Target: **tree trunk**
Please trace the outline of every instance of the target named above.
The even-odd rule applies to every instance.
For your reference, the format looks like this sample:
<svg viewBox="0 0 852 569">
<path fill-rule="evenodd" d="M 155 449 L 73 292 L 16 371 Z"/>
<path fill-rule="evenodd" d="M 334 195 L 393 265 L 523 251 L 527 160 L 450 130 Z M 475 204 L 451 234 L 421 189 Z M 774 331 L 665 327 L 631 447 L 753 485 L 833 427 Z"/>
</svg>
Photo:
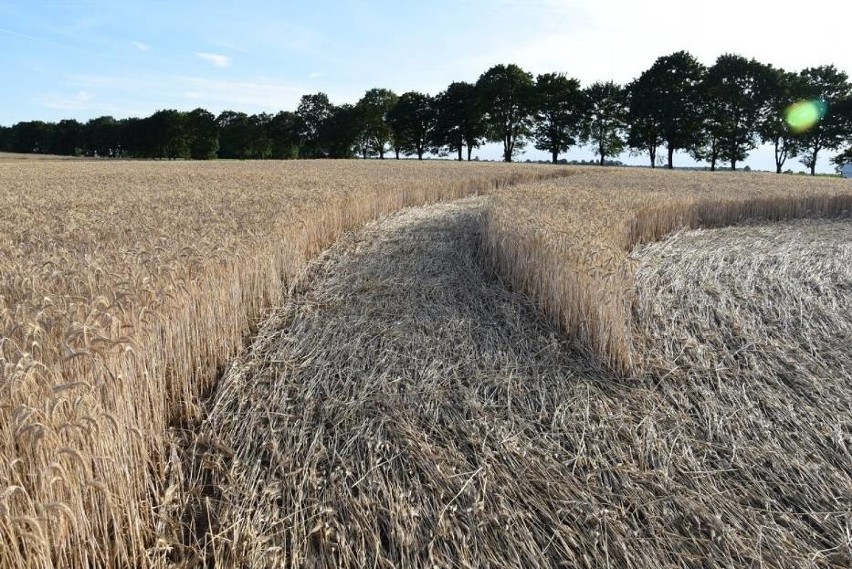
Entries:
<svg viewBox="0 0 852 569">
<path fill-rule="evenodd" d="M 558 151 L 552 151 L 552 164 L 557 164 L 558 160 Z"/>
<path fill-rule="evenodd" d="M 814 159 L 811 164 L 810 168 L 810 172 L 811 176 L 815 176 L 816 158 L 815 156 Z"/>
<path fill-rule="evenodd" d="M 774 144 L 774 152 L 776 167 L 776 174 L 782 174 L 782 168 L 787 158 L 787 150 L 779 151 L 779 144 L 777 138 Z"/>
<path fill-rule="evenodd" d="M 732 159 L 731 162 L 731 171 L 736 171 L 736 159 Z"/>
<path fill-rule="evenodd" d="M 714 172 L 716 169 L 716 157 L 714 154 L 711 158 L 710 168 L 711 172 Z"/>
<path fill-rule="evenodd" d="M 463 159 L 463 149 L 461 143 L 458 147 L 458 161 L 462 161 Z"/>
<path fill-rule="evenodd" d="M 471 161 L 472 159 L 472 153 L 473 147 L 472 145 L 468 145 L 467 148 L 467 161 Z"/>
<path fill-rule="evenodd" d="M 654 169 L 656 168 L 656 147 L 649 147 L 649 153 L 651 168 Z"/>
<path fill-rule="evenodd" d="M 417 153 L 418 157 L 418 160 L 422 161 L 423 159 L 423 149 L 419 148 L 418 149 Z"/>
<path fill-rule="evenodd" d="M 673 169 L 673 159 L 674 149 L 670 145 L 667 149 L 668 155 L 668 163 L 667 168 L 669 169 Z"/>
</svg>

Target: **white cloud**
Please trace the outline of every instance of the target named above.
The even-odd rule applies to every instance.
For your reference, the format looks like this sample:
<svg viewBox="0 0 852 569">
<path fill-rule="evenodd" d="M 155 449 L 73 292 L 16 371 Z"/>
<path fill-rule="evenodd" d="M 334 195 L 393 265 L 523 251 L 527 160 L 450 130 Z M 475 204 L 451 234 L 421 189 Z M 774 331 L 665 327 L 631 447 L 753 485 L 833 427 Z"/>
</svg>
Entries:
<svg viewBox="0 0 852 569">
<path fill-rule="evenodd" d="M 202 52 L 196 52 L 195 55 L 204 60 L 219 68 L 225 68 L 230 66 L 232 59 L 231 57 L 219 54 Z"/>
<path fill-rule="evenodd" d="M 295 109 L 302 95 L 306 93 L 305 88 L 284 83 L 262 79 L 255 80 L 237 81 L 214 80 L 197 77 L 179 77 L 176 82 L 183 87 L 184 97 L 201 102 L 204 105 L 213 108 L 218 106 L 231 107 L 235 110 L 250 112 L 257 110 L 270 110 Z"/>
<path fill-rule="evenodd" d="M 141 51 L 148 52 L 146 51 L 151 51 L 152 47 L 151 45 L 144 42 L 138 41 L 132 41 L 132 43 L 135 47 Z"/>
<path fill-rule="evenodd" d="M 324 72 L 312 72 L 308 75 L 309 79 L 315 79 L 320 78 L 326 75 Z"/>
<path fill-rule="evenodd" d="M 86 91 L 82 90 L 71 96 L 65 96 L 53 94 L 47 94 L 33 99 L 36 103 L 49 108 L 67 110 L 85 110 L 92 107 L 92 95 Z"/>
</svg>

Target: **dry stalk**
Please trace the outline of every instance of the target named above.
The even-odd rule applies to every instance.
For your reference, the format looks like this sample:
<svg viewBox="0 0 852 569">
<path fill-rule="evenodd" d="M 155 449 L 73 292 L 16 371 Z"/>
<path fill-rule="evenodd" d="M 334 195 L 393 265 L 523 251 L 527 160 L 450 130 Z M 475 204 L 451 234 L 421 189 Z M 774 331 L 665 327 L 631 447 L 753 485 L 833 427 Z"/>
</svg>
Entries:
<svg viewBox="0 0 852 569">
<path fill-rule="evenodd" d="M 632 306 L 636 263 L 628 254 L 636 244 L 654 241 L 677 229 L 695 227 L 719 227 L 750 219 L 775 220 L 808 217 L 847 217 L 852 210 L 852 186 L 844 181 L 749 173 L 668 172 L 643 169 L 608 169 L 584 168 L 558 180 L 523 185 L 495 195 L 483 223 L 489 257 L 516 290 L 524 291 L 580 345 L 622 375 L 640 373 L 642 361 L 632 340 Z"/>
<path fill-rule="evenodd" d="M 0 405 L 0 567 L 95 567 L 140 566 L 166 563 L 180 540 L 166 534 L 180 474 L 170 458 L 169 425 L 193 422 L 199 415 L 199 396 L 210 390 L 221 368 L 239 351 L 266 309 L 281 303 L 288 283 L 303 270 L 306 261 L 353 227 L 403 207 L 468 196 L 508 184 L 560 175 L 566 170 L 518 165 L 463 165 L 450 163 L 308 162 L 196 163 L 5 160 L 0 167 Z"/>
</svg>

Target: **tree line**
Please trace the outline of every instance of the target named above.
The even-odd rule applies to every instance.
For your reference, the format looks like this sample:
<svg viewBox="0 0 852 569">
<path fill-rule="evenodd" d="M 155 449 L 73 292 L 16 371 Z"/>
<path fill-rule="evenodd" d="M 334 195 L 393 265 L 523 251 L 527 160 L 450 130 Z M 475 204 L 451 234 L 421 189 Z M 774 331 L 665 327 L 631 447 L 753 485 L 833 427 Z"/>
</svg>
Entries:
<svg viewBox="0 0 852 569">
<path fill-rule="evenodd" d="M 490 141 L 502 144 L 504 161 L 511 161 L 529 144 L 550 154 L 553 162 L 575 145 L 591 147 L 601 163 L 625 151 L 648 156 L 651 168 L 662 164 L 673 169 L 675 152 L 684 151 L 713 170 L 724 164 L 735 170 L 760 143 L 773 146 L 777 173 L 795 156 L 814 173 L 819 155 L 835 150 L 834 163 L 852 162 L 852 87 L 846 74 L 830 65 L 790 72 L 735 54 L 723 54 L 708 68 L 684 50 L 661 57 L 631 83 L 598 82 L 583 88 L 578 80 L 556 72 L 535 76 L 515 65 L 497 65 L 484 72 L 475 83 L 455 82 L 435 96 L 413 91 L 399 95 L 388 89 L 370 88 L 356 104 L 334 105 L 323 92 L 303 96 L 296 110 L 251 115 L 229 110 L 216 116 L 201 107 L 192 111 L 161 110 L 145 118 L 115 119 L 107 115 L 82 123 L 72 119 L 57 122 L 29 121 L 0 128 L 0 151 L 108 157 L 184 159 L 267 159 L 332 158 L 440 155 L 470 160 L 473 150 Z M 798 124 L 791 115 L 791 107 L 804 100 L 809 120 Z"/>
</svg>

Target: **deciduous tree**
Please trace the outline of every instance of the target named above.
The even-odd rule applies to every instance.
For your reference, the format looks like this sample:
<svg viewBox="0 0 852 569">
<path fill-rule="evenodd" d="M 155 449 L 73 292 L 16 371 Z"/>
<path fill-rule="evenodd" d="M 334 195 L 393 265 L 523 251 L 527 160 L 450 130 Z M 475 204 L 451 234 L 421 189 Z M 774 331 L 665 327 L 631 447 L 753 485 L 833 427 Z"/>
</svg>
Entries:
<svg viewBox="0 0 852 569">
<path fill-rule="evenodd" d="M 435 102 L 437 118 L 437 122 L 433 139 L 433 145 L 437 148 L 446 147 L 451 153 L 456 152 L 460 162 L 463 158 L 463 148 L 467 146 L 467 159 L 470 160 L 474 148 L 478 148 L 485 136 L 485 127 L 476 87 L 472 83 L 460 82 L 455 82 L 450 84 L 446 90 L 438 95 Z"/>
<path fill-rule="evenodd" d="M 333 107 L 331 114 L 324 123 L 320 131 L 320 140 L 328 158 L 351 158 L 354 150 L 358 144 L 359 137 L 362 131 L 361 113 L 353 105 L 345 104 Z"/>
<path fill-rule="evenodd" d="M 526 138 L 531 133 L 532 117 L 535 107 L 534 83 L 532 75 L 514 64 L 494 66 L 483 74 L 476 83 L 487 131 L 488 139 L 503 144 L 503 161 L 511 162 L 516 153 L 524 147 Z"/>
<path fill-rule="evenodd" d="M 708 70 L 700 84 L 700 107 L 706 139 L 709 140 L 711 170 L 715 170 L 717 158 L 729 163 L 733 171 L 738 163 L 746 159 L 750 151 L 757 147 L 758 140 L 757 133 L 760 120 L 765 113 L 769 94 L 771 69 L 755 60 L 732 54 L 723 54 Z"/>
<path fill-rule="evenodd" d="M 701 124 L 699 85 L 706 70 L 689 52 L 681 51 L 657 59 L 651 68 L 647 70 L 632 84 L 631 95 L 631 118 L 636 118 L 644 135 L 650 145 L 651 134 L 659 133 L 660 138 L 667 148 L 668 159 L 667 166 L 673 169 L 673 155 L 678 150 L 688 150 L 700 142 Z"/>
<path fill-rule="evenodd" d="M 382 160 L 389 144 L 392 139 L 392 134 L 388 119 L 390 113 L 396 104 L 398 97 L 392 90 L 381 88 L 374 88 L 367 91 L 356 105 L 360 113 L 362 124 L 365 150 L 379 155 Z"/>
<path fill-rule="evenodd" d="M 214 115 L 203 108 L 197 108 L 186 114 L 185 121 L 186 134 L 189 148 L 189 158 L 196 160 L 206 160 L 216 158 L 219 147 L 219 129 Z"/>
<path fill-rule="evenodd" d="M 787 159 L 796 156 L 800 150 L 801 142 L 800 138 L 791 128 L 786 119 L 785 114 L 792 104 L 804 98 L 805 94 L 802 77 L 795 73 L 790 73 L 780 69 L 771 69 L 768 78 L 769 82 L 768 95 L 764 113 L 758 124 L 758 132 L 761 142 L 773 146 L 776 173 L 780 174 Z"/>
<path fill-rule="evenodd" d="M 224 111 L 216 118 L 219 129 L 220 137 L 219 157 L 227 159 L 246 159 L 250 157 L 250 143 L 251 129 L 249 123 L 249 118 L 246 113 L 231 111 Z"/>
<path fill-rule="evenodd" d="M 295 112 L 285 111 L 281 111 L 272 117 L 267 126 L 267 130 L 270 141 L 271 151 L 271 157 L 277 159 L 294 159 L 299 157 L 299 134 L 300 122 L 298 117 Z"/>
<path fill-rule="evenodd" d="M 625 147 L 624 133 L 626 129 L 627 109 L 627 94 L 624 88 L 611 81 L 594 83 L 585 90 L 585 96 L 587 103 L 585 118 L 582 124 L 582 139 L 584 143 L 592 147 L 600 160 L 600 164 L 604 165 L 606 157 L 619 155 Z"/>
<path fill-rule="evenodd" d="M 852 87 L 849 83 L 847 75 L 832 65 L 804 69 L 800 74 L 803 84 L 803 92 L 807 99 L 819 107 L 821 116 L 812 127 L 806 129 L 800 135 L 802 153 L 801 161 L 810 171 L 814 176 L 819 153 L 823 150 L 834 150 L 841 147 L 850 134 L 845 115 L 841 112 L 843 101 L 852 96 Z"/>
<path fill-rule="evenodd" d="M 320 141 L 320 133 L 325 123 L 332 115 L 334 107 L 325 93 L 320 92 L 315 94 L 302 96 L 296 112 L 299 121 L 300 155 L 304 158 L 319 158 L 324 156 Z"/>
<path fill-rule="evenodd" d="M 537 76 L 535 86 L 535 124 L 533 132 L 536 149 L 550 152 L 553 164 L 557 163 L 559 153 L 565 152 L 577 142 L 586 105 L 584 96 L 577 79 L 569 78 L 563 74 L 550 73 Z"/>
<path fill-rule="evenodd" d="M 421 161 L 432 140 L 437 117 L 434 99 L 428 95 L 417 92 L 408 92 L 401 95 L 397 103 L 389 114 L 389 119 L 395 146 L 407 155 L 416 154 Z"/>
</svg>

